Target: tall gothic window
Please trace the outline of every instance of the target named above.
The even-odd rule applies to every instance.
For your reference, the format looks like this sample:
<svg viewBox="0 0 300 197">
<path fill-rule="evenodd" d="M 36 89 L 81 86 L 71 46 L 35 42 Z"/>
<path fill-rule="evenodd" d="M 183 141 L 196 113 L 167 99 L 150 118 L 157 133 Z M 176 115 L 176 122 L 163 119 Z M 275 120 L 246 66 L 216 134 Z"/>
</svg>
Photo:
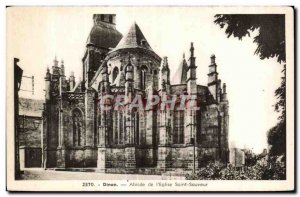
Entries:
<svg viewBox="0 0 300 197">
<path fill-rule="evenodd" d="M 183 144 L 184 142 L 184 111 L 182 110 L 177 110 L 179 111 L 174 111 L 174 132 L 173 143 L 176 144 Z"/>
<path fill-rule="evenodd" d="M 146 88 L 146 84 L 147 80 L 146 82 L 146 76 L 148 69 L 144 64 L 141 69 L 141 88 L 142 90 Z"/>
<path fill-rule="evenodd" d="M 82 141 L 83 122 L 82 114 L 80 110 L 79 109 L 75 109 L 72 114 L 73 124 L 73 145 L 76 146 L 81 146 L 83 144 Z"/>
<path fill-rule="evenodd" d="M 123 144 L 124 126 L 123 122 L 124 122 L 123 112 L 121 111 L 113 111 L 113 138 L 112 143 L 116 145 L 119 144 Z"/>
<path fill-rule="evenodd" d="M 143 113 L 142 110 L 139 114 L 139 119 L 138 117 L 139 125 L 139 133 L 138 137 L 139 139 L 138 144 L 141 145 L 145 145 L 146 143 L 146 120 L 147 122 L 145 115 L 145 110 Z"/>
<path fill-rule="evenodd" d="M 115 67 L 113 70 L 113 72 L 112 77 L 113 75 L 112 83 L 114 83 L 119 73 L 119 71 L 118 67 Z"/>
</svg>

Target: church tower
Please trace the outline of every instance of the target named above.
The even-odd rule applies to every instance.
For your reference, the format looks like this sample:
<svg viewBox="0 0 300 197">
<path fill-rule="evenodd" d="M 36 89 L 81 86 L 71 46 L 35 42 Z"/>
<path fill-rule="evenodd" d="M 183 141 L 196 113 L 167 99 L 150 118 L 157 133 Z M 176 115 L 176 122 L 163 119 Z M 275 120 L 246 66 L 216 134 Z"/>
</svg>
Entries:
<svg viewBox="0 0 300 197">
<path fill-rule="evenodd" d="M 93 17 L 94 25 L 91 30 L 86 44 L 86 50 L 84 56 L 82 60 L 83 64 L 83 83 L 86 85 L 83 87 L 87 88 L 90 82 L 94 76 L 99 67 L 109 51 L 116 46 L 122 37 L 121 33 L 116 29 L 116 14 L 94 14 Z"/>
</svg>

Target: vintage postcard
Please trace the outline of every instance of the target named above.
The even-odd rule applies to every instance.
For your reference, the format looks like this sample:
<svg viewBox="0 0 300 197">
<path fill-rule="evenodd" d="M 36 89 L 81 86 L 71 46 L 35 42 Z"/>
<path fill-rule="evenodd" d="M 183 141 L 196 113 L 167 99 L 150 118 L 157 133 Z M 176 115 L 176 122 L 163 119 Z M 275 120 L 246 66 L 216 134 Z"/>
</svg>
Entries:
<svg viewBox="0 0 300 197">
<path fill-rule="evenodd" d="M 11 6 L 6 8 L 7 78 L 7 191 L 88 191 L 103 192 L 108 191 L 173 192 L 180 191 L 193 192 L 216 191 L 295 191 L 294 79 L 294 7 L 187 7 L 165 6 L 137 7 L 133 6 L 73 7 L 31 7 Z"/>
</svg>

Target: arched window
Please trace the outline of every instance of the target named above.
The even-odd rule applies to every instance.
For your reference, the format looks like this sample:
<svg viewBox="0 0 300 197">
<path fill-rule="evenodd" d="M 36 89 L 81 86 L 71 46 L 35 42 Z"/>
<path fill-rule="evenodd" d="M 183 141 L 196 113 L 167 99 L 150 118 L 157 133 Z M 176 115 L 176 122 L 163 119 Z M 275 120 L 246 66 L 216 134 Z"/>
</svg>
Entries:
<svg viewBox="0 0 300 197">
<path fill-rule="evenodd" d="M 113 136 L 112 143 L 116 145 L 121 144 L 123 144 L 123 135 L 124 129 L 123 118 L 123 114 L 122 110 L 117 110 L 119 111 L 113 111 Z"/>
<path fill-rule="evenodd" d="M 148 70 L 147 66 L 143 65 L 141 68 L 141 88 L 142 90 L 146 88 L 146 81 L 147 83 L 146 79 L 146 75 Z"/>
<path fill-rule="evenodd" d="M 119 70 L 118 67 L 115 67 L 113 70 L 113 75 L 112 73 L 113 78 L 112 83 L 114 83 L 116 78 L 117 78 L 118 74 L 119 74 Z"/>
<path fill-rule="evenodd" d="M 75 146 L 79 146 L 83 145 L 82 141 L 83 121 L 82 114 L 80 110 L 79 109 L 75 109 L 72 114 L 73 124 L 73 145 Z"/>
</svg>

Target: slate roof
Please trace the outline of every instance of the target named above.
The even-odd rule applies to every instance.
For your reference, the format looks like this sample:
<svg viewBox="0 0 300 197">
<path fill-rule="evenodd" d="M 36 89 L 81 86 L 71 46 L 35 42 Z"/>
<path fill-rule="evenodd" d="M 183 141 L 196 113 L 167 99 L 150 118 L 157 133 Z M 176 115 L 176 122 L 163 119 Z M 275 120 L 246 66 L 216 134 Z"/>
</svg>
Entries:
<svg viewBox="0 0 300 197">
<path fill-rule="evenodd" d="M 171 83 L 178 84 L 186 84 L 187 75 L 188 65 L 185 59 L 186 58 L 183 58 L 174 74 L 174 75 L 171 81 L 173 82 Z"/>
<path fill-rule="evenodd" d="M 92 44 L 96 46 L 97 47 L 103 48 L 107 48 L 107 49 L 116 47 L 122 37 L 122 34 L 112 26 L 103 23 L 99 23 L 99 24 L 94 25 L 91 30 L 89 36 L 87 40 L 87 44 Z"/>
<path fill-rule="evenodd" d="M 145 37 L 139 27 L 135 22 L 130 28 L 126 36 L 124 36 L 118 44 L 115 49 L 112 50 L 112 52 L 120 49 L 131 48 L 141 48 L 153 51 Z"/>
</svg>

